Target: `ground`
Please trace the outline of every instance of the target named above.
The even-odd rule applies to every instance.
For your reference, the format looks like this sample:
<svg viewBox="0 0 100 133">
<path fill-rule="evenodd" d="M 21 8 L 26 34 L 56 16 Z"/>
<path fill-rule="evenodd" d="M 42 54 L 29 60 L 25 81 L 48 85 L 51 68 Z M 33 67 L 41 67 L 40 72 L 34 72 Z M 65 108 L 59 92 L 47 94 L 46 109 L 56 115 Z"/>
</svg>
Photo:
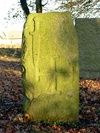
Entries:
<svg viewBox="0 0 100 133">
<path fill-rule="evenodd" d="M 20 63 L 21 49 L 19 48 L 16 49 L 12 48 L 0 48 L 0 133 L 99 133 L 100 131 L 100 83 L 100 79 L 92 79 L 94 80 L 88 79 L 80 79 L 79 85 L 80 89 L 79 93 L 80 97 L 79 110 L 79 122 L 74 123 L 68 122 L 64 123 L 63 121 L 58 123 L 53 122 L 51 123 L 46 122 L 42 121 L 32 121 L 34 122 L 29 121 L 29 117 L 26 113 L 26 116 L 23 116 L 23 102 L 22 104 L 23 98 L 23 89 L 21 83 L 21 67 Z"/>
</svg>

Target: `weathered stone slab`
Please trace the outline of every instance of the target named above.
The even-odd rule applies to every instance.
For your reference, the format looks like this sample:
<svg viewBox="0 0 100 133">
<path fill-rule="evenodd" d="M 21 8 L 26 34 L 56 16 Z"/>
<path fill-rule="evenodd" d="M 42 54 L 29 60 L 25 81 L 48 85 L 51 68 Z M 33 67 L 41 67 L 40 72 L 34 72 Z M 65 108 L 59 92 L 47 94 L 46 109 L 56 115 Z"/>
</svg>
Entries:
<svg viewBox="0 0 100 133">
<path fill-rule="evenodd" d="M 53 13 L 37 14 L 37 13 L 29 15 L 27 20 L 25 26 L 23 34 L 22 55 L 22 81 L 25 94 L 24 97 L 24 111 L 30 115 L 32 121 L 33 120 L 38 120 L 61 121 L 77 121 L 78 119 L 78 114 L 79 110 L 78 106 L 79 102 L 79 78 L 78 55 L 78 47 L 76 34 L 75 30 L 70 13 L 66 12 L 68 13 Z"/>
<path fill-rule="evenodd" d="M 79 59 L 80 73 L 80 77 L 83 78 L 90 78 L 88 79 L 100 78 L 100 18 L 90 18 L 92 19 L 77 18 L 75 24 L 76 22 L 76 28 L 78 36 L 79 46 Z"/>
</svg>

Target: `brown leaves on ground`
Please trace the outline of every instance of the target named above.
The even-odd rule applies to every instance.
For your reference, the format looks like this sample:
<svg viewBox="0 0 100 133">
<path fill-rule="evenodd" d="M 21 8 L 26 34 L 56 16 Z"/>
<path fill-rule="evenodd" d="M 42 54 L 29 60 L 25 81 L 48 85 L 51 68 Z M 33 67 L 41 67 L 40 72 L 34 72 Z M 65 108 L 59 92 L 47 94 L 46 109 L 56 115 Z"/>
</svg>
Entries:
<svg viewBox="0 0 100 133">
<path fill-rule="evenodd" d="M 32 122 L 28 121 L 24 122 L 24 118 L 29 118 L 29 115 L 23 116 L 23 108 L 22 110 L 23 102 L 22 104 L 23 98 L 23 91 L 21 83 L 20 61 L 20 58 L 15 58 L 16 52 L 13 58 L 10 53 L 10 56 L 9 56 L 3 52 L 4 55 L 1 54 L 2 52 L 0 51 L 0 133 L 99 133 L 100 131 L 100 79 L 90 80 L 80 80 L 80 95 L 79 114 L 79 122 L 75 123 L 71 123 L 71 122 L 64 123 L 63 121 L 58 123 L 53 122 L 52 124 L 47 122 L 41 121 L 40 122 L 36 121 Z"/>
</svg>

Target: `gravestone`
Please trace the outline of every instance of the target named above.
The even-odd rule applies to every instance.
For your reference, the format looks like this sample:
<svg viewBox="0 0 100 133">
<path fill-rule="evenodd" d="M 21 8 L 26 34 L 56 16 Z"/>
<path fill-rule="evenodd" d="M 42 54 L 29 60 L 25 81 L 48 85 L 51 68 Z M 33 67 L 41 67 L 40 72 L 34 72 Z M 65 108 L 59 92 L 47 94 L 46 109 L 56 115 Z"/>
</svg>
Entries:
<svg viewBox="0 0 100 133">
<path fill-rule="evenodd" d="M 31 120 L 58 121 L 77 121 L 78 119 L 79 107 L 78 109 L 79 101 L 79 77 L 78 54 L 78 46 L 76 34 L 75 30 L 71 16 L 69 12 L 65 13 L 43 13 L 45 14 L 34 13 L 29 15 L 26 21 L 23 33 L 22 56 L 22 83 L 24 91 L 24 112 L 30 115 Z"/>
<path fill-rule="evenodd" d="M 75 22 L 77 34 L 78 35 L 79 47 L 79 59 L 80 73 L 80 77 L 85 79 L 89 79 L 100 78 L 100 18 L 77 18 Z"/>
</svg>

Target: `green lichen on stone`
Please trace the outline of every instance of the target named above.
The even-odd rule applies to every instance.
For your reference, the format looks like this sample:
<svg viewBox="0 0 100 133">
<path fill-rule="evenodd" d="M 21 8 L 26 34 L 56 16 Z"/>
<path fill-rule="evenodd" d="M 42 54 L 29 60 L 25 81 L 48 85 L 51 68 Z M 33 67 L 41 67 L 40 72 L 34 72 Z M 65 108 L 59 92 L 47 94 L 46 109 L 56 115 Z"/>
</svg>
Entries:
<svg viewBox="0 0 100 133">
<path fill-rule="evenodd" d="M 66 12 L 68 13 L 48 13 L 40 14 L 36 13 L 34 14 L 30 14 L 27 19 L 23 33 L 23 43 L 24 47 L 22 47 L 22 69 L 23 67 L 22 76 L 23 74 L 22 81 L 25 94 L 26 100 L 24 100 L 24 111 L 30 114 L 32 120 L 33 120 L 66 121 L 72 120 L 74 121 L 78 120 L 78 116 L 79 92 L 79 84 L 78 86 L 79 78 L 78 55 L 78 47 L 76 34 L 70 14 L 70 13 Z M 27 103 L 29 104 L 25 104 L 25 102 Z"/>
</svg>

